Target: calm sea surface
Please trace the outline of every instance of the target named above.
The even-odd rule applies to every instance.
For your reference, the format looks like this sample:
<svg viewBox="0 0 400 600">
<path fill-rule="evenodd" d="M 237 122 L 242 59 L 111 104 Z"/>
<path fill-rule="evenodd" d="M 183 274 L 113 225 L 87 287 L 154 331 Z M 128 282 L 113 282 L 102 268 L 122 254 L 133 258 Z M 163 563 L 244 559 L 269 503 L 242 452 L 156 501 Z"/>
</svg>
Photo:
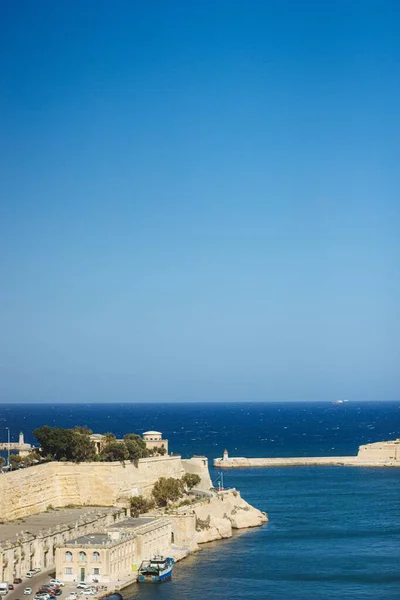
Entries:
<svg viewBox="0 0 400 600">
<path fill-rule="evenodd" d="M 225 487 L 238 487 L 248 501 L 269 514 L 270 521 L 266 526 L 237 534 L 232 539 L 205 545 L 199 553 L 176 565 L 173 581 L 162 585 L 134 586 L 124 592 L 124 598 L 169 600 L 201 597 L 213 600 L 259 600 L 263 599 L 318 600 L 400 600 L 400 469 L 317 467 L 299 468 L 233 470 L 225 473 Z M 371 403 L 357 404 L 349 402 L 338 406 L 324 403 L 263 404 L 115 405 L 36 405 L 0 406 L 0 440 L 6 440 L 5 426 L 11 427 L 11 439 L 17 440 L 19 430 L 23 430 L 27 441 L 34 441 L 31 430 L 42 424 L 70 427 L 85 424 L 96 432 L 114 431 L 118 436 L 131 431 L 140 433 L 148 429 L 160 430 L 169 441 L 170 450 L 183 455 L 204 454 L 211 459 L 222 454 L 225 447 L 232 455 L 249 456 L 343 455 L 356 453 L 359 444 L 400 437 L 400 403 Z M 211 468 L 212 479 L 219 475 Z"/>
</svg>

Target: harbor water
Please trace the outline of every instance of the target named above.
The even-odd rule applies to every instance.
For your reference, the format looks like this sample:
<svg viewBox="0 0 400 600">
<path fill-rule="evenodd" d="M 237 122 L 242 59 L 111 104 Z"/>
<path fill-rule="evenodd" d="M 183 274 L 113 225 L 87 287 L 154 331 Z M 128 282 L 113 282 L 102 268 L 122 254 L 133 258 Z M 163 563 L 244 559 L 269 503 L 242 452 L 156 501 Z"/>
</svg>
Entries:
<svg viewBox="0 0 400 600">
<path fill-rule="evenodd" d="M 134 585 L 123 591 L 124 599 L 171 600 L 201 597 L 213 600 L 259 600 L 263 599 L 308 600 L 400 600 L 400 468 L 319 467 L 286 467 L 282 468 L 236 469 L 224 473 L 225 486 L 240 489 L 244 498 L 269 514 L 270 521 L 265 527 L 236 533 L 233 538 L 204 545 L 200 552 L 175 565 L 172 581 L 159 585 Z M 71 427 L 86 424 L 96 432 L 114 431 L 118 436 L 131 431 L 140 433 L 148 429 L 160 430 L 169 441 L 171 451 L 184 455 L 205 454 L 210 459 L 221 455 L 226 446 L 231 455 L 254 457 L 260 456 L 355 455 L 359 444 L 400 437 L 400 403 L 348 403 L 340 405 L 325 403 L 260 404 L 130 405 L 34 405 L 0 406 L 0 421 L 11 428 L 13 441 L 23 429 L 27 441 L 33 442 L 32 429 L 43 424 Z M 212 479 L 218 478 L 218 472 L 211 467 Z"/>
</svg>

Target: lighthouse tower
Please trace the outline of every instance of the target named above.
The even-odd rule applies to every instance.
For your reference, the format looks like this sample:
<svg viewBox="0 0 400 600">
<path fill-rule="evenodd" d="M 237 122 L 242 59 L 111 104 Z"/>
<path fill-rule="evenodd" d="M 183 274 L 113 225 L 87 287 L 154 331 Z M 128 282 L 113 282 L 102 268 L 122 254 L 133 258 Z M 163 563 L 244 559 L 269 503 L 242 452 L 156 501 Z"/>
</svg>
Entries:
<svg viewBox="0 0 400 600">
<path fill-rule="evenodd" d="M 226 448 L 223 453 L 223 461 L 227 461 L 229 458 L 228 451 Z"/>
</svg>

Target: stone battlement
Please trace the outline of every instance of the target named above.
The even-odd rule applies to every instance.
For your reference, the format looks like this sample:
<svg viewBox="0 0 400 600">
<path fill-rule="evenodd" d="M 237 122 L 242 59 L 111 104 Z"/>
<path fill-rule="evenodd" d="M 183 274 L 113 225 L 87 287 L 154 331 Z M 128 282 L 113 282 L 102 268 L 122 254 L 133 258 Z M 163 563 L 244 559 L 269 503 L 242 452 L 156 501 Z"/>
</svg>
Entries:
<svg viewBox="0 0 400 600">
<path fill-rule="evenodd" d="M 13 520 L 44 511 L 50 506 L 57 508 L 71 505 L 76 506 L 94 505 L 105 506 L 125 506 L 129 497 L 137 495 L 149 496 L 156 481 L 162 476 L 180 478 L 187 472 L 197 472 L 201 476 L 203 487 L 207 489 L 211 488 L 207 459 L 200 461 L 182 460 L 180 456 L 158 456 L 138 460 L 137 467 L 134 463 L 106 462 L 75 463 L 65 462 L 51 462 L 0 475 L 0 514 L 3 521 Z"/>
</svg>

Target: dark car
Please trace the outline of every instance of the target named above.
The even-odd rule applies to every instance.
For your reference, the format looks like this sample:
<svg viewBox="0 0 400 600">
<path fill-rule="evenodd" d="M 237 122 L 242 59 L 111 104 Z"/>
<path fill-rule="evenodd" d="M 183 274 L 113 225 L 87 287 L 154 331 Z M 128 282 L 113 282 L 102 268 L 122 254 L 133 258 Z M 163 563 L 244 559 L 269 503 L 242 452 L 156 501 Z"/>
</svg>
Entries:
<svg viewBox="0 0 400 600">
<path fill-rule="evenodd" d="M 8 590 L 14 590 L 14 585 L 13 584 L 9 584 L 8 586 Z"/>
<path fill-rule="evenodd" d="M 13 581 L 14 584 L 18 584 L 22 583 L 22 579 L 20 578 L 15 577 Z"/>
</svg>

